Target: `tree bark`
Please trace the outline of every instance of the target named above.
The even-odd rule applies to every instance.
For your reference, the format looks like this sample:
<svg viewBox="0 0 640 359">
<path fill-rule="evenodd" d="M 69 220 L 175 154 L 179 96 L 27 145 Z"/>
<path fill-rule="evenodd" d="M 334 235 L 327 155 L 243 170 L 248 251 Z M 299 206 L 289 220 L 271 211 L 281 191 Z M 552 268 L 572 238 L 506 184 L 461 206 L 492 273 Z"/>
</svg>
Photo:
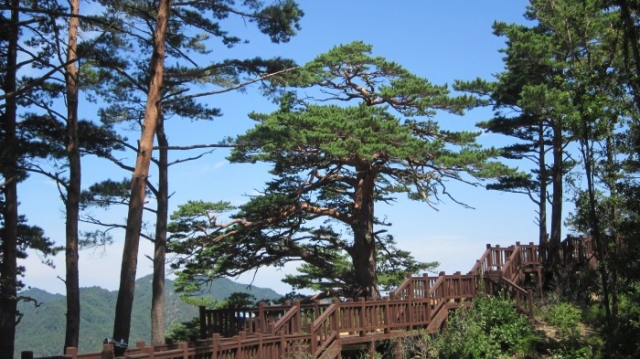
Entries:
<svg viewBox="0 0 640 359">
<path fill-rule="evenodd" d="M 552 145 L 553 150 L 552 189 L 553 187 L 551 215 L 551 236 L 550 240 L 553 250 L 553 255 L 552 260 L 554 264 L 560 263 L 559 250 L 562 239 L 561 237 L 563 193 L 563 175 L 564 170 L 563 165 L 563 135 L 562 126 L 557 118 L 552 125 L 553 135 Z"/>
<path fill-rule="evenodd" d="M 614 145 L 614 135 L 615 131 L 614 124 L 610 123 L 605 140 L 606 158 L 605 173 L 604 180 L 608 189 L 611 198 L 619 198 L 617 184 L 615 179 L 618 175 L 616 168 Z M 608 221 L 609 225 L 608 232 L 610 238 L 607 242 L 607 246 L 613 242 L 612 252 L 616 254 L 609 257 L 609 264 L 612 258 L 615 262 L 618 259 L 619 251 L 624 251 L 625 246 L 620 241 L 619 231 L 618 204 L 610 206 Z M 619 309 L 618 282 L 618 266 L 615 265 L 605 266 L 610 269 L 610 277 L 611 315 L 614 319 L 618 317 Z"/>
<path fill-rule="evenodd" d="M 66 275 L 65 281 L 67 306 L 66 321 L 66 330 L 64 346 L 64 353 L 68 347 L 78 347 L 79 339 L 80 317 L 79 266 L 78 233 L 79 205 L 81 190 L 81 164 L 79 146 L 78 115 L 78 69 L 76 65 L 78 28 L 79 0 L 73 0 L 69 1 L 71 14 L 68 24 L 67 66 L 65 68 L 67 111 L 66 134 L 65 138 L 66 152 L 69 164 L 69 179 L 65 204 L 66 212 Z"/>
<path fill-rule="evenodd" d="M 357 184 L 354 195 L 354 219 L 351 226 L 354 233 L 354 242 L 351 256 L 353 261 L 355 281 L 356 285 L 354 297 L 379 298 L 379 293 L 377 284 L 375 238 L 373 229 L 374 215 L 374 204 L 375 172 L 371 170 L 369 163 L 355 167 L 358 172 Z"/>
<path fill-rule="evenodd" d="M 544 124 L 541 122 L 538 129 L 539 139 L 538 145 L 539 167 L 539 204 L 538 202 L 539 210 L 539 244 L 541 249 L 545 246 L 548 239 L 547 224 L 547 213 L 546 209 L 547 205 L 547 173 L 545 157 L 546 151 L 545 152 L 544 129 Z"/>
<path fill-rule="evenodd" d="M 5 103 L 5 111 L 2 121 L 4 133 L 4 148 L 2 148 L 2 165 L 1 169 L 5 184 L 3 189 L 4 195 L 3 217 L 4 225 L 2 236 L 2 262 L 0 266 L 0 352 L 3 357 L 10 358 L 14 357 L 14 345 L 16 324 L 17 302 L 17 258 L 18 230 L 17 165 L 17 156 L 16 152 L 17 144 L 16 128 L 17 114 L 17 97 L 9 96 Z M 4 78 L 3 89 L 6 94 L 14 94 L 16 90 L 17 56 L 19 33 L 19 0 L 13 0 L 11 4 L 11 17 L 8 29 L 8 46 L 6 50 L 7 58 L 6 62 L 7 68 Z"/>
<path fill-rule="evenodd" d="M 636 107 L 640 110 L 640 81 L 638 80 L 640 76 L 640 52 L 636 30 L 636 24 L 633 19 L 631 14 L 631 10 L 627 1 L 625 0 L 617 0 L 616 3 L 620 8 L 620 16 L 622 23 L 624 34 L 624 45 L 629 47 L 631 50 L 631 55 L 633 59 L 633 70 L 630 68 L 632 67 L 629 60 L 628 49 L 624 51 L 626 64 L 631 73 L 629 73 L 628 82 L 632 90 L 632 93 Z M 634 69 L 636 73 L 632 73 Z"/>
<path fill-rule="evenodd" d="M 116 307 L 113 336 L 117 340 L 129 341 L 132 308 L 135 288 L 135 281 L 140 234 L 145 196 L 146 185 L 153 148 L 154 138 L 158 121 L 161 114 L 161 90 L 163 79 L 165 48 L 165 43 L 168 21 L 170 14 L 171 0 L 160 0 L 159 5 L 156 26 L 153 36 L 153 51 L 150 63 L 150 80 L 141 137 L 139 143 L 136 165 L 133 174 L 122 262 L 120 283 Z"/>
<path fill-rule="evenodd" d="M 164 119 L 161 115 L 156 131 L 159 147 L 159 158 L 158 169 L 159 177 L 158 192 L 156 196 L 157 206 L 156 232 L 154 246 L 152 292 L 151 323 L 151 327 L 152 345 L 159 345 L 164 344 L 164 307 L 165 299 L 164 295 L 165 287 L 165 265 L 167 234 L 168 212 L 168 143 L 164 127 Z"/>
<path fill-rule="evenodd" d="M 601 230 L 598 216 L 596 208 L 597 204 L 595 196 L 596 191 L 594 181 L 595 156 L 591 147 L 590 139 L 592 132 L 590 125 L 590 119 L 583 119 L 583 138 L 581 139 L 582 153 L 587 183 L 589 221 L 591 234 L 594 241 L 597 261 L 605 263 L 607 255 L 607 248 L 604 236 Z M 610 286 L 609 277 L 606 265 L 600 264 L 597 268 L 600 275 L 603 295 L 602 304 L 605 310 L 606 328 L 608 333 L 613 333 L 613 319 L 610 304 Z"/>
</svg>

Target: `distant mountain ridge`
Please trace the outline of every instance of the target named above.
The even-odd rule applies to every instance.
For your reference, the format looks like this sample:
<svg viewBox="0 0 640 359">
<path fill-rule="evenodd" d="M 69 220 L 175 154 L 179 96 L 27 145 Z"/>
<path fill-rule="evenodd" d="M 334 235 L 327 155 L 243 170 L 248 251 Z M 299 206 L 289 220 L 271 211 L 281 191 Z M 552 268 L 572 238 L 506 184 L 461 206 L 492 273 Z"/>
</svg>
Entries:
<svg viewBox="0 0 640 359">
<path fill-rule="evenodd" d="M 15 358 L 19 358 L 22 351 L 31 350 L 36 357 L 62 354 L 65 330 L 66 296 L 59 294 L 52 294 L 37 288 L 33 288 L 20 293 L 21 296 L 33 298 L 40 304 L 36 308 L 32 302 L 21 302 L 18 309 L 24 314 L 17 328 L 15 346 Z M 111 291 L 98 287 L 88 287 L 80 289 L 81 303 L 80 353 L 101 350 L 103 340 L 112 335 L 112 330 L 117 291 Z M 133 307 L 130 345 L 134 345 L 136 341 L 143 340 L 150 343 L 151 322 L 150 317 L 152 292 L 151 287 L 152 276 L 148 275 L 137 280 Z M 232 292 L 246 292 L 258 299 L 274 300 L 282 297 L 273 290 L 237 283 L 225 278 L 214 280 L 210 287 L 204 289 L 203 297 L 209 297 L 215 300 L 225 300 Z M 165 328 L 174 323 L 186 322 L 198 315 L 198 308 L 182 302 L 174 290 L 174 281 L 167 279 L 165 283 Z"/>
</svg>

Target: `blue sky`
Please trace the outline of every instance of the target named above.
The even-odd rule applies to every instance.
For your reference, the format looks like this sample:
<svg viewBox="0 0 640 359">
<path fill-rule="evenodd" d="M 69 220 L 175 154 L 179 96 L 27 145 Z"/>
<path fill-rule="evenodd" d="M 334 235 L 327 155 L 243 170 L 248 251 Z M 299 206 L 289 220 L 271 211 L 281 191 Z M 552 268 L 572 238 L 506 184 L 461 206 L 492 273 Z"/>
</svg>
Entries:
<svg viewBox="0 0 640 359">
<path fill-rule="evenodd" d="M 301 22 L 302 30 L 289 44 L 271 45 L 266 37 L 257 35 L 253 27 L 238 20 L 230 20 L 231 32 L 251 39 L 251 44 L 238 46 L 231 51 L 220 49 L 211 55 L 223 58 L 264 57 L 279 56 L 291 58 L 301 64 L 339 44 L 360 40 L 373 46 L 374 55 L 386 57 L 436 84 L 452 83 L 456 79 L 469 80 L 478 77 L 488 79 L 502 70 L 500 48 L 504 47 L 504 39 L 493 36 L 491 26 L 495 20 L 524 23 L 523 13 L 528 2 L 519 0 L 463 1 L 370 1 L 300 0 L 305 15 Z M 401 197 L 393 206 L 379 205 L 376 209 L 377 216 L 385 216 L 393 225 L 390 230 L 402 249 L 410 250 L 417 259 L 424 261 L 440 261 L 440 269 L 450 273 L 458 270 L 467 272 L 483 252 L 486 243 L 506 245 L 519 241 L 526 242 L 537 241 L 534 204 L 525 196 L 486 190 L 480 187 L 451 183 L 447 189 L 459 199 L 476 209 L 466 209 L 449 200 L 434 210 L 424 203 L 408 201 Z M 269 176 L 265 165 L 231 165 L 225 160 L 228 150 L 219 149 L 200 160 L 172 167 L 170 174 L 171 210 L 190 199 L 214 201 L 225 200 L 237 205 L 245 202 L 248 195 L 261 188 Z M 255 88 L 250 88 L 244 93 L 232 93 L 213 96 L 205 100 L 213 106 L 221 108 L 224 115 L 211 123 L 187 122 L 172 118 L 167 125 L 171 145 L 183 145 L 217 142 L 224 137 L 238 134 L 253 126 L 246 114 L 252 111 L 267 112 L 275 109 L 273 104 L 259 95 Z M 20 210 L 31 222 L 44 228 L 48 236 L 60 243 L 64 243 L 64 221 L 63 208 L 54 183 L 42 177 L 33 175 L 19 188 Z M 123 233 L 115 233 L 113 246 L 81 252 L 80 274 L 81 286 L 100 286 L 114 290 L 118 285 Z M 55 260 L 58 268 L 52 269 L 40 264 L 36 255 L 32 254 L 25 264 L 27 268 L 26 284 L 53 292 L 64 293 L 64 283 L 55 277 L 64 277 L 64 257 L 58 256 Z M 88 159 L 83 168 L 84 187 L 106 178 L 120 179 L 130 176 L 106 162 Z M 443 129 L 473 130 L 476 122 L 487 119 L 491 114 L 491 110 L 474 110 L 463 116 L 442 114 L 435 117 Z M 254 285 L 273 288 L 281 294 L 291 289 L 279 281 L 285 273 L 295 269 L 293 265 L 282 269 L 265 268 L 256 273 Z M 142 240 L 138 276 L 151 273 L 151 262 L 143 256 L 151 254 L 152 244 Z M 483 134 L 480 139 L 485 146 L 500 146 L 506 142 L 500 136 Z M 102 218 L 123 221 L 126 211 L 112 210 L 106 214 L 95 211 Z M 84 103 L 82 117 L 89 119 L 95 117 L 95 106 Z M 251 282 L 254 272 L 236 279 L 245 283 Z M 130 153 L 120 155 L 125 161 L 134 162 L 135 156 Z M 140 137 L 136 132 L 126 134 L 132 139 Z M 172 160 L 188 154 L 174 154 Z"/>
</svg>

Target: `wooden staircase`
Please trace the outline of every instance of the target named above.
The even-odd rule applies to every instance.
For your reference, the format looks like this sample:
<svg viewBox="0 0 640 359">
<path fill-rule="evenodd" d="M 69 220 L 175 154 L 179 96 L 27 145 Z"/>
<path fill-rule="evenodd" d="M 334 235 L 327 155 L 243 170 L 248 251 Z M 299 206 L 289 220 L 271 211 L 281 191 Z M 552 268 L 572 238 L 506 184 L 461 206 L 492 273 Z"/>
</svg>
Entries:
<svg viewBox="0 0 640 359">
<path fill-rule="evenodd" d="M 449 276 L 442 272 L 437 276 L 410 276 L 389 296 L 380 300 L 352 300 L 324 302 L 317 301 L 311 304 L 289 303 L 282 306 L 268 306 L 262 303 L 257 307 L 214 310 L 200 309 L 201 340 L 172 346 L 146 346 L 143 341 L 125 352 L 125 357 L 131 359 L 219 359 L 247 359 L 314 358 L 331 359 L 340 358 L 343 348 L 356 345 L 367 345 L 372 354 L 378 341 L 415 335 L 418 330 L 436 334 L 445 325 L 451 310 L 470 303 L 479 294 L 495 295 L 500 291 L 506 291 L 514 299 L 517 310 L 533 319 L 533 287 L 541 288 L 542 277 L 549 269 L 544 266 L 551 252 L 549 247 L 517 243 L 510 247 L 487 246 L 486 250 L 467 274 L 455 273 Z M 572 267 L 596 265 L 591 238 L 567 238 L 558 250 L 563 263 Z M 102 352 L 78 354 L 75 348 L 69 348 L 68 355 L 58 357 L 68 359 L 112 359 L 113 355 L 112 346 L 106 343 Z M 22 359 L 32 359 L 26 351 Z"/>
</svg>

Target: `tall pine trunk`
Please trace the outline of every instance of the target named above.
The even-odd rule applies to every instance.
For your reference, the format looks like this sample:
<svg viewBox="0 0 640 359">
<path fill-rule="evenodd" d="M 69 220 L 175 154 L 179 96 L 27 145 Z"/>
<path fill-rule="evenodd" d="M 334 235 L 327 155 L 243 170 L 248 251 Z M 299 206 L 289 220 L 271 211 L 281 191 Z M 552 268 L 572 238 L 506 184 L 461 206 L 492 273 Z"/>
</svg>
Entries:
<svg viewBox="0 0 640 359">
<path fill-rule="evenodd" d="M 564 171 L 563 160 L 564 153 L 563 148 L 564 141 L 563 136 L 562 126 L 557 118 L 552 125 L 553 131 L 553 141 L 552 139 L 553 155 L 552 184 L 553 192 L 552 197 L 551 220 L 551 237 L 550 241 L 554 249 L 553 260 L 554 263 L 559 263 L 559 248 L 562 240 L 561 235 L 562 218 L 563 184 Z"/>
<path fill-rule="evenodd" d="M 614 145 L 614 124 L 610 123 L 605 140 L 606 158 L 605 173 L 604 180 L 609 191 L 610 198 L 619 198 L 616 180 L 618 175 L 616 168 Z M 613 242 L 612 252 L 614 253 L 613 260 L 619 259 L 620 251 L 624 251 L 625 246 L 620 241 L 618 222 L 619 222 L 618 213 L 618 204 L 610 206 L 608 213 L 609 217 L 607 221 L 609 224 L 608 232 L 610 238 L 607 242 L 607 247 Z M 611 303 L 611 317 L 617 318 L 619 311 L 618 280 L 618 266 L 612 265 L 610 268 L 611 287 L 610 285 Z"/>
<path fill-rule="evenodd" d="M 595 197 L 596 190 L 594 178 L 594 171 L 596 164 L 596 160 L 591 141 L 593 133 L 590 122 L 591 119 L 582 119 L 582 127 L 581 150 L 587 185 L 588 203 L 588 221 L 590 229 L 590 233 L 594 241 L 595 246 L 596 258 L 600 263 L 597 268 L 600 276 L 602 288 L 602 306 L 604 307 L 607 333 L 614 333 L 613 329 L 613 320 L 610 303 L 610 280 L 605 262 L 607 259 L 607 250 L 604 236 L 602 232 L 597 212 L 597 201 Z"/>
<path fill-rule="evenodd" d="M 160 0 L 159 5 L 156 26 L 153 36 L 153 51 L 150 63 L 150 80 L 141 137 L 139 142 L 137 159 L 132 178 L 131 196 L 130 197 L 122 261 L 120 282 L 115 315 L 113 337 L 117 340 L 129 341 L 132 308 L 134 296 L 138 252 L 146 185 L 153 148 L 154 138 L 161 111 L 161 89 L 163 80 L 165 47 L 165 41 L 171 4 L 171 0 Z"/>
<path fill-rule="evenodd" d="M 151 321 L 151 327 L 152 345 L 159 345 L 164 344 L 164 307 L 165 299 L 164 295 L 165 287 L 165 265 L 167 234 L 168 210 L 168 143 L 164 127 L 164 119 L 161 115 L 157 126 L 156 135 L 159 146 L 159 157 L 158 168 L 159 176 L 158 193 L 156 194 L 157 208 L 156 230 L 154 246 L 152 292 Z"/>
<path fill-rule="evenodd" d="M 539 139 L 538 143 L 539 169 L 539 201 L 538 205 L 539 209 L 539 241 L 540 249 L 544 247 L 548 239 L 547 224 L 547 210 L 546 212 L 547 204 L 547 173 L 545 155 L 546 154 L 544 136 L 544 125 L 541 121 L 538 126 L 538 131 Z"/>
<path fill-rule="evenodd" d="M 71 14 L 68 24 L 67 66 L 65 68 L 67 111 L 66 134 L 65 139 L 66 151 L 69 167 L 69 179 L 65 204 L 66 210 L 66 276 L 65 280 L 67 308 L 66 319 L 66 330 L 64 346 L 65 353 L 67 347 L 78 347 L 79 339 L 80 317 L 79 266 L 78 233 L 79 207 L 81 188 L 81 164 L 79 146 L 78 113 L 78 69 L 76 65 L 77 51 L 79 0 L 70 0 Z"/>
<path fill-rule="evenodd" d="M 17 301 L 17 256 L 18 234 L 17 163 L 18 159 L 16 151 L 17 145 L 16 127 L 17 117 L 17 99 L 15 95 L 16 88 L 17 54 L 19 34 L 19 14 L 20 0 L 12 0 L 11 5 L 11 16 L 8 31 L 8 47 L 6 51 L 6 63 L 7 69 L 4 76 L 3 90 L 8 96 L 5 102 L 5 111 L 2 120 L 2 125 L 4 133 L 4 146 L 1 150 L 2 162 L 1 170 L 4 182 L 3 193 L 4 194 L 2 212 L 4 224 L 2 236 L 2 262 L 0 266 L 0 353 L 3 357 L 12 358 L 14 354 L 14 345 L 16 325 Z"/>
<path fill-rule="evenodd" d="M 637 110 L 640 110 L 640 45 L 638 41 L 636 20 L 635 22 L 631 13 L 630 2 L 623 0 L 617 0 L 616 3 L 620 8 L 620 16 L 624 32 L 624 45 L 628 47 L 631 51 L 630 55 L 628 50 L 624 51 L 626 65 L 629 71 L 629 79 L 628 83 L 632 89 L 632 93 Z"/>
<path fill-rule="evenodd" d="M 354 242 L 351 256 L 353 260 L 354 273 L 356 286 L 354 294 L 355 297 L 377 298 L 380 296 L 378 290 L 376 268 L 376 254 L 374 230 L 374 201 L 375 179 L 376 175 L 368 168 L 358 172 L 365 175 L 358 175 L 357 181 L 358 181 L 354 195 L 354 219 L 351 225 L 354 233 Z M 371 164 L 363 164 L 367 167 Z"/>
</svg>

